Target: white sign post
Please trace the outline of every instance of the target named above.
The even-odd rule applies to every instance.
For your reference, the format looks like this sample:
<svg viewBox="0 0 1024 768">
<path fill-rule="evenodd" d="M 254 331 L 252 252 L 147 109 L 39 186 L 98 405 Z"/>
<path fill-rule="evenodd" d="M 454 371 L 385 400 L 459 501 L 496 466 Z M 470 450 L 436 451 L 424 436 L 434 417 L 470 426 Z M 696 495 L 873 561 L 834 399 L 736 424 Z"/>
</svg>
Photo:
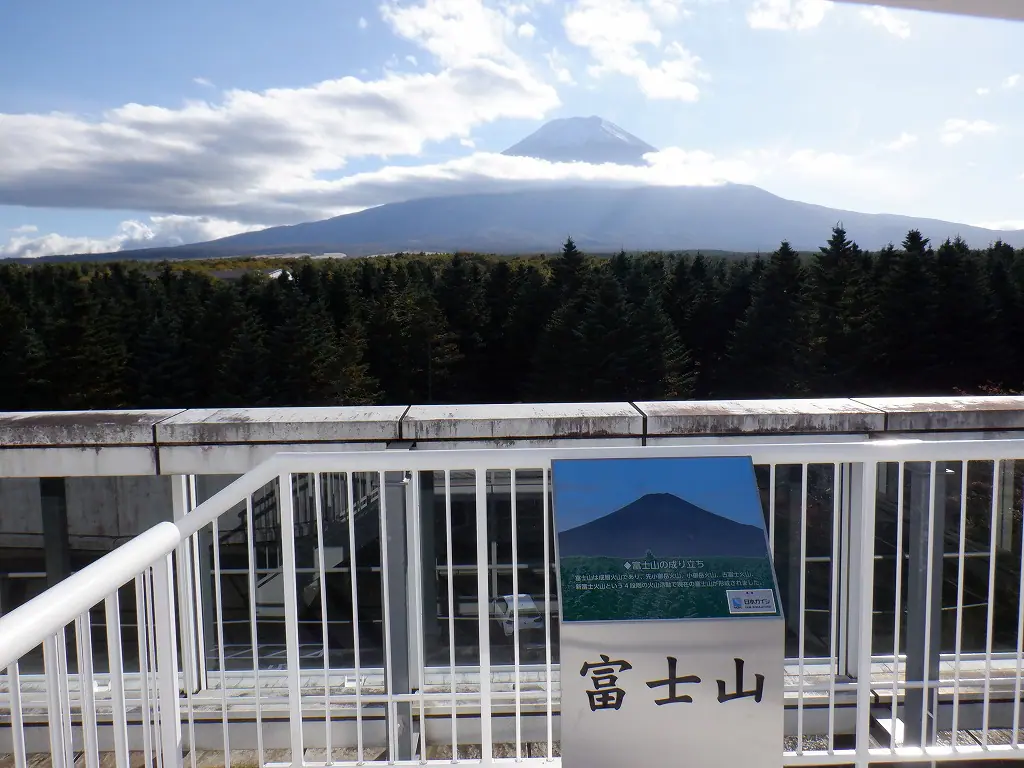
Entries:
<svg viewBox="0 0 1024 768">
<path fill-rule="evenodd" d="M 783 687 L 784 625 L 750 458 L 676 459 L 555 461 L 553 471 L 562 597 L 560 662 L 561 674 L 561 739 L 563 764 L 568 768 L 682 765 L 688 768 L 779 768 L 783 746 Z"/>
</svg>

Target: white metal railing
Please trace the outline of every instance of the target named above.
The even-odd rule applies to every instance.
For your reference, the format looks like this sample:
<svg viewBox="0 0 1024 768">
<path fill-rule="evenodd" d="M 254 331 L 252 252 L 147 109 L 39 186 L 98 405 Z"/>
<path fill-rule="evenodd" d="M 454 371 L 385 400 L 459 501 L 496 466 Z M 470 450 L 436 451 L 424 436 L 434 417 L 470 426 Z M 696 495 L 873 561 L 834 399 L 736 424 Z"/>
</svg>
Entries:
<svg viewBox="0 0 1024 768">
<path fill-rule="evenodd" d="M 812 441 L 804 442 L 727 442 L 655 447 L 279 454 L 198 506 L 189 480 L 175 484 L 176 515 L 0 619 L 0 667 L 8 670 L 0 695 L 0 717 L 9 712 L 10 749 L 19 768 L 31 753 L 49 750 L 53 764 L 71 767 L 79 750 L 88 768 L 99 768 L 101 747 L 127 766 L 130 751 L 142 751 L 147 766 L 197 765 L 200 750 L 222 751 L 229 765 L 233 748 L 256 748 L 260 765 L 355 765 L 376 760 L 412 765 L 427 762 L 558 762 L 559 698 L 557 579 L 550 502 L 550 464 L 553 458 L 750 455 L 757 467 L 787 615 L 786 742 L 779 747 L 787 766 L 1023 758 L 1021 696 L 1024 625 L 1021 495 L 1024 440 L 924 440 Z M 274 486 L 280 534 L 267 543 L 254 536 L 253 499 L 266 499 Z M 523 617 L 525 598 L 494 602 L 495 597 L 529 594 L 540 615 Z M 241 509 L 242 530 L 223 516 Z M 42 673 L 30 669 L 41 644 Z"/>
</svg>

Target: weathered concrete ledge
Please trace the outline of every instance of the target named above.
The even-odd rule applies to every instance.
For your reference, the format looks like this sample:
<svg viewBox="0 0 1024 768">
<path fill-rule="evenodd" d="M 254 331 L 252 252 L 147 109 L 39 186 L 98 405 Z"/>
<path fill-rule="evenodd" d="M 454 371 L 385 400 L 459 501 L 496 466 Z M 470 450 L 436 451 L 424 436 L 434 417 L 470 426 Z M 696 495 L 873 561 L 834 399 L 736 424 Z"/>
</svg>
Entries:
<svg viewBox="0 0 1024 768">
<path fill-rule="evenodd" d="M 880 432 L 885 430 L 886 414 L 879 409 L 851 399 L 823 399 L 819 400 L 781 400 L 636 402 L 636 407 L 646 415 L 645 437 L 709 435 L 819 434 L 823 433 L 844 434 Z"/>
<path fill-rule="evenodd" d="M 156 425 L 184 411 L 170 410 L 69 411 L 37 412 L 0 412 L 0 448 L 23 447 L 71 447 L 94 446 L 153 445 L 156 439 L 154 429 Z"/>
<path fill-rule="evenodd" d="M 464 405 L 436 405 L 412 406 L 402 420 L 403 439 L 421 441 L 548 439 L 561 439 L 627 437 L 642 438 L 644 433 L 644 415 L 630 403 L 593 403 Z"/>
<path fill-rule="evenodd" d="M 886 414 L 885 431 L 1008 431 L 1024 429 L 1024 397 L 1002 396 L 998 397 L 913 397 L 891 398 L 861 398 L 856 401 Z"/>
<path fill-rule="evenodd" d="M 899 433 L 985 432 L 1002 433 L 1024 432 L 1024 397 L 918 397 L 910 398 L 845 398 L 802 400 L 776 400 L 385 406 L 322 408 L 252 408 L 0 413 L 0 477 L 163 475 L 167 474 L 241 474 L 278 451 L 382 450 L 398 442 L 429 447 L 503 447 L 513 445 L 549 445 L 586 439 L 596 444 L 638 444 L 704 437 L 795 435 L 872 436 Z"/>
<path fill-rule="evenodd" d="M 402 416 L 407 411 L 407 406 L 374 406 L 368 407 L 252 408 L 194 409 L 180 412 L 156 424 L 155 441 L 158 445 L 228 444 L 253 443 L 303 443 L 393 441 L 401 439 Z"/>
</svg>

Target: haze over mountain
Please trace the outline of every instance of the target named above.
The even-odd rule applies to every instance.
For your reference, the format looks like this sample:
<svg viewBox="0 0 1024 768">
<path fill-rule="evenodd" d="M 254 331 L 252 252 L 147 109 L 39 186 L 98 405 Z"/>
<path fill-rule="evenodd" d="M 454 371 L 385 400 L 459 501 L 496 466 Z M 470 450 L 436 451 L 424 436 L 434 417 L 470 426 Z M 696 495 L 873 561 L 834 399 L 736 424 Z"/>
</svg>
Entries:
<svg viewBox="0 0 1024 768">
<path fill-rule="evenodd" d="M 761 529 L 717 515 L 669 493 L 652 493 L 644 496 L 614 512 L 591 522 L 559 533 L 559 556 L 599 556 L 631 559 L 644 557 L 649 549 L 657 557 L 721 556 L 756 557 L 766 554 L 765 535 Z"/>
<path fill-rule="evenodd" d="M 909 230 L 917 229 L 936 243 L 959 235 L 973 247 L 984 247 L 997 240 L 1024 248 L 1024 230 L 1001 231 L 937 220 L 886 214 L 866 214 L 788 200 L 751 185 L 622 187 L 591 183 L 586 186 L 553 185 L 494 193 L 430 197 L 388 204 L 325 220 L 270 228 L 191 245 L 82 256 L 83 260 L 121 258 L 161 259 L 270 254 L 339 252 L 352 256 L 409 251 L 476 251 L 508 254 L 553 251 L 570 235 L 581 248 L 597 253 L 626 249 L 663 251 L 698 249 L 749 252 L 774 250 L 785 239 L 797 250 L 814 250 L 826 240 L 832 227 L 840 221 L 860 247 L 873 250 L 901 242 Z M 596 116 L 553 120 L 502 153 L 550 161 L 644 165 L 643 154 L 659 150 L 608 121 Z"/>
</svg>

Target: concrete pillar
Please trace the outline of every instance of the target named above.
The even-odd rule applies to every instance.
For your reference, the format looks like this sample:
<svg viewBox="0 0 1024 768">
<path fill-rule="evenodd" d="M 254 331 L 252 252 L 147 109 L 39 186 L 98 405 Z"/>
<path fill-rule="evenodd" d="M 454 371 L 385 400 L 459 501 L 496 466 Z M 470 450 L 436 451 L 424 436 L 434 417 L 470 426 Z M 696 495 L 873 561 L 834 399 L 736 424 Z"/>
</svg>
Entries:
<svg viewBox="0 0 1024 768">
<path fill-rule="evenodd" d="M 71 574 L 66 488 L 64 478 L 40 478 L 40 493 L 43 524 L 47 584 L 50 588 Z"/>
<path fill-rule="evenodd" d="M 939 678 L 944 537 L 946 474 L 942 463 L 936 464 L 936 477 L 932 479 L 929 465 L 907 463 L 906 471 L 910 478 L 910 494 L 908 510 L 908 539 L 909 553 L 906 578 L 908 583 L 906 645 L 906 681 L 919 683 L 926 679 L 933 685 Z M 908 690 L 905 695 L 904 718 L 904 746 L 930 746 L 936 712 L 937 687 L 927 692 L 920 688 Z M 929 508 L 934 481 L 934 511 Z M 929 571 L 929 553 L 932 567 Z"/>
<path fill-rule="evenodd" d="M 438 615 L 437 580 L 437 562 L 435 536 L 435 493 L 433 472 L 421 472 L 420 477 L 420 507 L 419 512 L 421 539 L 420 550 L 421 554 L 422 594 L 422 617 L 424 653 L 437 648 L 441 634 L 441 622 Z"/>
<path fill-rule="evenodd" d="M 391 641 L 391 663 L 393 694 L 407 694 L 412 692 L 410 669 L 410 655 L 413 650 L 409 641 L 408 601 L 409 595 L 406 576 L 409 564 L 406 527 L 408 483 L 405 472 L 386 472 L 385 477 L 385 489 L 387 540 L 387 560 L 383 565 L 388 574 L 388 612 L 386 617 Z M 396 704 L 398 741 L 395 755 L 389 755 L 389 760 L 411 760 L 413 756 L 413 743 L 411 703 Z"/>
</svg>

